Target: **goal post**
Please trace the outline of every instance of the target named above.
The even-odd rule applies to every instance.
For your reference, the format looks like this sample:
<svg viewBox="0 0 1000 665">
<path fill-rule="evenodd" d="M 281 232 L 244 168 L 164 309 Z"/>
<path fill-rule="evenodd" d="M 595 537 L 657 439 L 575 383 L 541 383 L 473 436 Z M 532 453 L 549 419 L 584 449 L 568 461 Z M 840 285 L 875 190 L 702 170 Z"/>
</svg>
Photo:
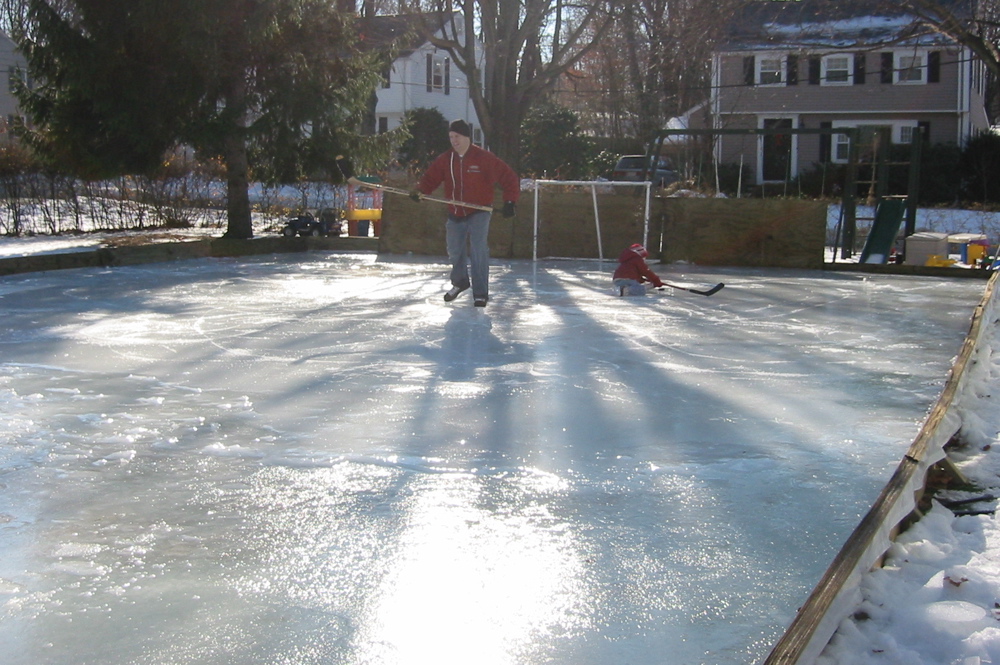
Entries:
<svg viewBox="0 0 1000 665">
<path fill-rule="evenodd" d="M 540 222 L 539 211 L 539 204 L 541 189 L 545 186 L 557 186 L 590 187 L 592 198 L 599 259 L 604 260 L 599 213 L 598 198 L 598 187 L 645 187 L 645 202 L 642 244 L 646 245 L 648 240 L 650 217 L 651 191 L 652 182 L 646 181 L 578 181 L 556 180 L 534 180 L 534 189 L 533 254 L 533 261 L 538 261 L 538 242 Z"/>
</svg>

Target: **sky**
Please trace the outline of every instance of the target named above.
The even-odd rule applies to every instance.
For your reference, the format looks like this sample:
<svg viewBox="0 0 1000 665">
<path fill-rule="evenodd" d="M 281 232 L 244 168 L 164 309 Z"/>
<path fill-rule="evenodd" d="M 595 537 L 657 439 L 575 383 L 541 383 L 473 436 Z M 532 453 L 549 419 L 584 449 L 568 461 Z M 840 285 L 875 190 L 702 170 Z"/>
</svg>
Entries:
<svg viewBox="0 0 1000 665">
<path fill-rule="evenodd" d="M 655 266 L 667 283 L 727 286 L 711 298 L 672 289 L 629 300 L 612 296 L 608 261 L 494 262 L 491 305 L 480 311 L 466 298 L 444 305 L 445 269 L 437 259 L 311 252 L 299 254 L 7 276 L 0 281 L 0 419 L 0 503 L 0 648 L 15 664 L 113 662 L 648 663 L 670 652 L 674 663 L 744 663 L 762 660 L 889 477 L 937 397 L 984 282 L 800 271 Z M 846 626 L 823 658 L 845 663 L 917 646 L 899 600 L 913 595 L 873 576 L 866 593 L 872 619 Z M 944 567 L 969 566 L 984 538 L 961 538 L 973 519 L 984 534 L 991 517 L 954 518 L 932 512 L 924 539 L 895 546 L 906 560 L 940 546 Z M 985 464 L 997 426 L 984 416 L 967 468 Z M 974 623 L 955 649 L 988 642 L 991 615 Z M 870 662 L 963 662 L 967 652 L 988 663 L 989 646 L 926 659 Z M 929 583 L 927 563 L 897 575 L 900 584 Z M 928 591 L 927 615 L 967 606 L 939 605 Z M 985 602 L 977 580 L 959 600 Z"/>
</svg>

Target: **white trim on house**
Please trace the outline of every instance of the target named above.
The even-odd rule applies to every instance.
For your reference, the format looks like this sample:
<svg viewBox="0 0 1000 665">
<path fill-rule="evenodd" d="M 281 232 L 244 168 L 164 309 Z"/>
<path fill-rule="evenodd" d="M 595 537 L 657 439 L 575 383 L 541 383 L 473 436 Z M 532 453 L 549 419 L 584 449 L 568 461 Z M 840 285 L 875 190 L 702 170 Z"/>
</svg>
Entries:
<svg viewBox="0 0 1000 665">
<path fill-rule="evenodd" d="M 971 94 L 975 83 L 973 75 L 973 55 L 970 49 L 962 46 L 959 51 L 958 75 L 956 79 L 958 106 L 957 110 L 958 117 L 956 143 L 962 147 L 970 136 L 972 132 L 971 101 Z"/>
</svg>

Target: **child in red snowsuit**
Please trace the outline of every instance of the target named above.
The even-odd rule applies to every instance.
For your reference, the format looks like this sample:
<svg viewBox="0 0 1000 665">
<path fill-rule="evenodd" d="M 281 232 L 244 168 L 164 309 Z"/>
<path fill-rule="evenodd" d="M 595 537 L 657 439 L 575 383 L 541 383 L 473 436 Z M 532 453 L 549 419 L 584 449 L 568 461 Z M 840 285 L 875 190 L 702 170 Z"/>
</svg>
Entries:
<svg viewBox="0 0 1000 665">
<path fill-rule="evenodd" d="M 644 246 L 637 243 L 624 250 L 619 258 L 619 265 L 613 275 L 613 283 L 619 295 L 626 296 L 645 295 L 646 291 L 645 283 L 649 283 L 656 287 L 663 287 L 664 283 L 660 279 L 648 266 L 644 260 L 648 256 L 648 252 Z"/>
</svg>

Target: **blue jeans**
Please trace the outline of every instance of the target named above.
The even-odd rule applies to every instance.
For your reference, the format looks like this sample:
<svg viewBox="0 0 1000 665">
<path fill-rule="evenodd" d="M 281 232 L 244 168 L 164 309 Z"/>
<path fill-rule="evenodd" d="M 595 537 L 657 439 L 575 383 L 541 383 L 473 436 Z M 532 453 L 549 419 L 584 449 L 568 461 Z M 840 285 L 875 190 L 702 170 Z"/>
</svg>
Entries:
<svg viewBox="0 0 1000 665">
<path fill-rule="evenodd" d="M 613 283 L 620 296 L 645 296 L 647 292 L 645 285 L 642 284 L 635 280 L 626 278 L 618 278 L 613 280 Z"/>
<path fill-rule="evenodd" d="M 489 257 L 488 236 L 491 211 L 477 211 L 465 217 L 448 216 L 446 224 L 446 245 L 451 267 L 450 279 L 453 286 L 466 289 L 471 285 L 474 298 L 487 298 L 489 293 Z M 469 267 L 471 262 L 471 282 Z"/>
</svg>

